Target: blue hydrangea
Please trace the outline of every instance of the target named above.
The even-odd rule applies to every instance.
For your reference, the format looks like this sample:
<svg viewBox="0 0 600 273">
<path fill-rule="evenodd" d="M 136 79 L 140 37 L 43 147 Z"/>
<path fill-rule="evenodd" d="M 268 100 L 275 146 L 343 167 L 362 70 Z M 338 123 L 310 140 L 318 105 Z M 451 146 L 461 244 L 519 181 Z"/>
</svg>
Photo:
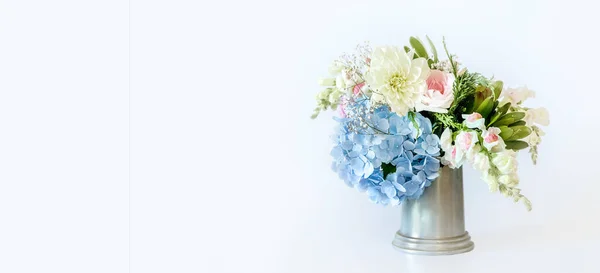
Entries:
<svg viewBox="0 0 600 273">
<path fill-rule="evenodd" d="M 439 137 L 432 133 L 431 121 L 416 112 L 412 117 L 406 116 L 400 117 L 386 106 L 371 107 L 369 100 L 361 100 L 348 106 L 346 112 L 350 114 L 345 118 L 338 118 L 339 125 L 338 132 L 334 137 L 335 145 L 331 153 L 334 160 L 332 168 L 347 185 L 366 193 L 372 202 L 385 205 L 397 205 L 406 199 L 415 199 L 421 196 L 425 188 L 431 185 L 432 181 L 439 176 L 440 161 L 436 158 L 440 153 Z M 381 164 L 390 164 L 395 168 L 395 172 L 390 172 L 385 178 Z"/>
</svg>

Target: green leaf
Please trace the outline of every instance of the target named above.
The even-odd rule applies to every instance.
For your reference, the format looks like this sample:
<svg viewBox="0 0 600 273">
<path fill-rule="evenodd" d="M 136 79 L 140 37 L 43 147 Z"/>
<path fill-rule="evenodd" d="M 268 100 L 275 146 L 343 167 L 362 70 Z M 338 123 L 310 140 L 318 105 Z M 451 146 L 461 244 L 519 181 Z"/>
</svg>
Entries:
<svg viewBox="0 0 600 273">
<path fill-rule="evenodd" d="M 471 113 L 477 110 L 477 109 L 482 103 L 485 99 L 484 94 L 480 92 L 476 92 L 473 97 L 474 101 L 472 106 L 468 112 Z"/>
<path fill-rule="evenodd" d="M 485 98 L 489 97 L 493 97 L 493 93 L 491 89 L 486 86 L 482 85 L 478 85 L 477 89 L 482 91 L 479 92 L 482 92 Z"/>
<path fill-rule="evenodd" d="M 406 53 L 409 53 L 411 50 L 408 46 L 404 46 L 404 49 Z"/>
<path fill-rule="evenodd" d="M 420 57 L 422 57 L 428 59 L 429 57 L 425 48 L 421 42 L 416 38 L 414 37 L 410 37 L 409 41 L 411 46 L 415 49 L 416 54 Z"/>
<path fill-rule="evenodd" d="M 491 91 L 487 92 L 486 87 L 481 85 L 479 85 L 475 88 L 474 101 L 474 108 L 471 110 L 474 111 L 483 103 L 483 101 L 491 95 Z"/>
<path fill-rule="evenodd" d="M 526 125 L 526 122 L 522 120 L 518 121 L 509 125 L 509 126 L 513 127 L 511 126 L 517 126 Z"/>
<path fill-rule="evenodd" d="M 526 112 L 512 112 L 507 114 L 503 117 L 509 117 L 513 118 L 517 120 L 520 120 L 524 118 L 526 114 L 524 113 Z"/>
<path fill-rule="evenodd" d="M 430 47 L 433 53 L 434 61 L 435 62 L 437 63 L 439 61 L 438 56 L 438 54 L 434 44 L 428 36 L 426 34 L 426 40 L 427 38 Z"/>
<path fill-rule="evenodd" d="M 490 125 L 496 127 L 507 125 L 509 125 L 518 121 L 525 117 L 525 113 L 523 112 L 513 112 L 506 114 L 497 121 Z"/>
<path fill-rule="evenodd" d="M 499 102 L 500 101 L 495 100 L 492 108 L 491 113 L 493 113 L 495 109 L 497 109 Z M 487 117 L 486 118 L 487 120 Z"/>
<path fill-rule="evenodd" d="M 499 108 L 497 110 L 488 121 L 488 127 L 495 122 L 502 116 L 507 112 L 510 106 L 510 103 L 507 103 L 505 104 Z"/>
<path fill-rule="evenodd" d="M 516 140 L 521 139 L 531 134 L 532 130 L 529 128 L 525 126 L 514 126 L 509 127 L 513 132 L 511 136 L 507 138 L 505 138 L 503 137 L 504 140 Z"/>
<path fill-rule="evenodd" d="M 513 134 L 514 131 L 510 128 L 506 126 L 503 126 L 498 128 L 502 131 L 501 132 L 499 135 L 502 139 L 506 139 L 510 138 Z"/>
<path fill-rule="evenodd" d="M 498 99 L 500 95 L 503 88 L 503 82 L 501 81 L 496 81 L 491 85 L 494 95 L 495 98 Z"/>
<path fill-rule="evenodd" d="M 396 172 L 396 166 L 393 165 L 389 163 L 382 163 L 381 166 L 383 173 L 383 178 L 386 179 L 388 175 L 388 174 Z"/>
<path fill-rule="evenodd" d="M 490 114 L 493 109 L 494 102 L 492 97 L 489 97 L 485 99 L 477 109 L 475 112 L 477 112 L 483 116 L 485 118 Z"/>
<path fill-rule="evenodd" d="M 414 126 L 418 133 L 417 134 L 417 138 L 420 134 L 420 129 L 418 124 L 415 118 L 415 113 L 413 112 L 408 112 L 408 116 L 411 121 L 413 126 Z"/>
<path fill-rule="evenodd" d="M 518 150 L 524 149 L 528 147 L 528 145 L 526 142 L 517 140 L 512 140 L 514 141 L 507 141 L 505 142 L 506 146 L 506 149 L 509 149 L 517 151 Z"/>
<path fill-rule="evenodd" d="M 507 113 L 510 108 L 511 104 L 510 102 L 503 104 L 499 109 L 499 113 L 500 111 L 502 116 L 503 115 Z"/>
<path fill-rule="evenodd" d="M 475 96 L 468 96 L 464 101 L 464 106 L 462 110 L 462 113 L 467 114 L 471 114 L 473 111 L 474 106 L 474 102 Z"/>
</svg>

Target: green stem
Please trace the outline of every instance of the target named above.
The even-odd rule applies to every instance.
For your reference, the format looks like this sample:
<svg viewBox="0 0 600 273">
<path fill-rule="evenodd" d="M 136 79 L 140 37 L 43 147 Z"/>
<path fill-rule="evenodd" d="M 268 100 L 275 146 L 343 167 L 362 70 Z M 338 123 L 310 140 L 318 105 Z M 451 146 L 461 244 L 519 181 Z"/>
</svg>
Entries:
<svg viewBox="0 0 600 273">
<path fill-rule="evenodd" d="M 445 41 L 445 37 L 443 37 L 443 43 L 444 49 L 447 55 L 452 67 L 454 76 L 457 77 L 457 69 L 455 64 L 453 60 L 451 55 L 450 55 Z"/>
</svg>

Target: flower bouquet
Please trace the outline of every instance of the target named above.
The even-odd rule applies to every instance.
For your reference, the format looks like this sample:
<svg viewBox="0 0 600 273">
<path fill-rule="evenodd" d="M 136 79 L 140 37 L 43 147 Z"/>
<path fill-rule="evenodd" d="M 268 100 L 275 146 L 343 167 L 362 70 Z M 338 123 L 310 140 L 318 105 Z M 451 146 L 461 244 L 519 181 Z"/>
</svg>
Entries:
<svg viewBox="0 0 600 273">
<path fill-rule="evenodd" d="M 544 134 L 539 125 L 548 125 L 548 112 L 543 108 L 527 108 L 521 104 L 536 94 L 525 87 L 505 88 L 503 82 L 468 70 L 459 63 L 456 56 L 448 53 L 445 40 L 443 46 L 447 59 L 440 59 L 436 48 L 431 40 L 427 37 L 429 53 L 420 39 L 411 36 L 408 47 L 386 46 L 371 48 L 366 44 L 358 46 L 355 53 L 345 55 L 334 61 L 330 69 L 331 77 L 320 80 L 320 84 L 326 88 L 317 95 L 317 105 L 312 118 L 316 118 L 320 112 L 329 109 L 337 111 L 337 127 L 332 151 L 333 163 L 332 168 L 347 185 L 367 194 L 372 202 L 384 205 L 398 205 L 407 200 L 415 200 L 421 197 L 438 178 L 442 168 L 459 169 L 466 161 L 479 171 L 492 192 L 499 192 L 517 202 L 521 201 L 527 209 L 531 209 L 531 202 L 520 192 L 517 171 L 516 151 L 528 148 L 535 165 L 537 159 L 538 147 Z"/>
</svg>

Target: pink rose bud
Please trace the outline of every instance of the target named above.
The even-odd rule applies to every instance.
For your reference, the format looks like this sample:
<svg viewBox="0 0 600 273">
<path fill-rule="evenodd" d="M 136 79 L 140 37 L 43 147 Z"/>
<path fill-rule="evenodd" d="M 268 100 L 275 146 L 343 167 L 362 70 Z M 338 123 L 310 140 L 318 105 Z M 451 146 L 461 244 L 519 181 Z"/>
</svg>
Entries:
<svg viewBox="0 0 600 273">
<path fill-rule="evenodd" d="M 446 73 L 442 71 L 438 70 L 430 70 L 430 74 L 426 81 L 429 90 L 433 90 L 437 91 L 442 94 L 444 94 L 447 90 L 447 85 L 448 77 Z"/>
</svg>

